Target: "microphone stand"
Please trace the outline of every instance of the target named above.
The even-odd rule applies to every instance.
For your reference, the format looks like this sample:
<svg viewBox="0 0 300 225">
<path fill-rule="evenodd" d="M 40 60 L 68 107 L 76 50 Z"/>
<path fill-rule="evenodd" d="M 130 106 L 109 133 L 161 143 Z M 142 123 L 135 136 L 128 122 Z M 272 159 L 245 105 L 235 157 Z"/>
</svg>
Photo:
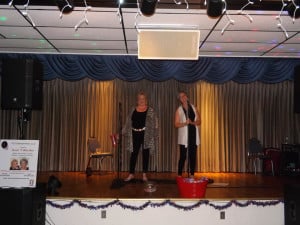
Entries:
<svg viewBox="0 0 300 225">
<path fill-rule="evenodd" d="M 20 135 L 19 133 L 19 139 L 24 140 L 26 136 L 26 126 L 27 124 L 26 123 L 31 119 L 27 118 L 31 115 L 28 114 L 30 113 L 29 109 L 23 108 L 21 108 L 18 114 L 18 118 L 17 118 Z"/>
<path fill-rule="evenodd" d="M 120 159 L 121 155 L 122 143 L 122 118 L 121 103 L 119 103 L 119 132 L 117 140 L 118 140 L 117 145 L 117 178 L 116 178 L 113 180 L 110 188 L 113 189 L 120 188 L 124 186 L 125 184 L 123 180 L 121 179 L 120 178 L 120 164 L 121 160 Z"/>
<path fill-rule="evenodd" d="M 190 176 L 190 167 L 189 152 L 189 122 L 187 125 L 187 167 L 188 179 Z M 188 99 L 187 102 L 187 108 L 186 119 L 189 120 L 189 104 L 190 106 Z"/>
</svg>

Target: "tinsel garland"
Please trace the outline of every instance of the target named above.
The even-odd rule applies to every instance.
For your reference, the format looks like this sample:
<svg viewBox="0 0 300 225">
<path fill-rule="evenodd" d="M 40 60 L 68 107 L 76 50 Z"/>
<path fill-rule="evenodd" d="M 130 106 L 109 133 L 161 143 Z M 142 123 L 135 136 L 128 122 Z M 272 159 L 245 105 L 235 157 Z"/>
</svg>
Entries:
<svg viewBox="0 0 300 225">
<path fill-rule="evenodd" d="M 217 210 L 224 210 L 229 208 L 233 206 L 242 207 L 247 207 L 251 205 L 257 206 L 259 207 L 274 206 L 278 204 L 283 203 L 283 200 L 274 200 L 262 201 L 248 200 L 244 202 L 239 201 L 235 200 L 232 200 L 222 205 L 218 204 L 214 204 L 212 201 L 206 200 L 199 200 L 194 204 L 187 206 L 181 205 L 170 200 L 166 200 L 160 203 L 156 203 L 148 201 L 143 204 L 139 206 L 135 206 L 126 204 L 119 200 L 114 200 L 105 204 L 94 206 L 96 205 L 89 204 L 77 199 L 75 199 L 68 203 L 64 204 L 59 204 L 54 202 L 50 200 L 46 200 L 46 204 L 52 207 L 60 209 L 68 209 L 72 207 L 77 204 L 79 206 L 86 209 L 93 210 L 105 209 L 109 207 L 115 206 L 119 206 L 124 209 L 129 209 L 135 211 L 143 210 L 148 207 L 157 208 L 167 206 L 171 206 L 177 209 L 186 211 L 195 209 L 203 205 L 209 206 Z"/>
</svg>

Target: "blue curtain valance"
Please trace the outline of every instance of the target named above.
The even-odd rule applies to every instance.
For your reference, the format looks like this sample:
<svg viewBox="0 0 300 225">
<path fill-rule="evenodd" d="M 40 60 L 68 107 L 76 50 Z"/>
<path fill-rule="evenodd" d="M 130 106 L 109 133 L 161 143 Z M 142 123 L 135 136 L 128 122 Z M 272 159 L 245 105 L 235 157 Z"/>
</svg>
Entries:
<svg viewBox="0 0 300 225">
<path fill-rule="evenodd" d="M 173 79 L 187 83 L 202 80 L 213 83 L 224 83 L 231 80 L 240 83 L 247 83 L 256 81 L 260 81 L 266 83 L 276 83 L 288 80 L 293 80 L 295 66 L 300 65 L 300 59 L 258 58 L 235 58 L 203 57 L 196 61 L 182 61 L 178 60 L 174 61 L 166 60 L 139 60 L 137 56 L 87 55 L 44 54 L 26 54 L 8 53 L 6 54 L 0 54 L 0 59 L 9 58 L 30 58 L 39 60 L 43 64 L 44 72 L 43 80 L 60 79 L 74 81 L 82 79 L 87 77 L 92 79 L 101 81 L 117 79 L 128 81 L 137 81 L 143 79 L 154 81 L 163 81 Z"/>
</svg>

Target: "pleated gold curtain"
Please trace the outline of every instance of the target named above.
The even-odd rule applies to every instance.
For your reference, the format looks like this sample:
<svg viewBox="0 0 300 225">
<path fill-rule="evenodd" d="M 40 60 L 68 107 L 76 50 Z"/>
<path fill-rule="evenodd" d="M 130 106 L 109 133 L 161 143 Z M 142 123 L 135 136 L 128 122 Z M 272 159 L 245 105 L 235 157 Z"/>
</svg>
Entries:
<svg viewBox="0 0 300 225">
<path fill-rule="evenodd" d="M 40 160 L 45 164 L 40 166 L 42 170 L 75 171 L 84 170 L 86 166 L 88 158 L 87 141 L 89 137 L 96 137 L 100 143 L 102 151 L 115 151 L 112 147 L 110 140 L 110 134 L 117 131 L 114 130 L 116 123 L 116 110 L 114 92 L 114 82 L 101 82 L 85 79 L 75 82 L 57 80 L 45 82 L 44 103 L 43 111 L 45 117 L 43 127 L 42 147 L 45 147 L 46 151 L 41 150 L 42 157 Z M 92 162 L 92 166 L 96 166 L 96 162 Z"/>
<path fill-rule="evenodd" d="M 198 159 L 200 171 L 210 171 L 214 172 L 225 171 L 229 171 L 240 172 L 245 171 L 246 155 L 246 148 L 248 140 L 252 137 L 258 138 L 265 147 L 275 147 L 280 148 L 283 142 L 285 137 L 289 137 L 291 143 L 299 143 L 299 114 L 295 114 L 293 110 L 293 82 L 286 81 L 278 84 L 266 84 L 258 82 L 247 84 L 238 84 L 233 82 L 229 82 L 225 84 L 219 85 L 202 82 L 197 85 L 197 89 L 201 90 L 198 96 L 197 102 L 200 107 L 202 120 L 201 133 L 201 154 L 198 155 Z"/>
<path fill-rule="evenodd" d="M 249 137 L 257 137 L 266 146 L 279 147 L 287 135 L 291 143 L 300 142 L 300 135 L 299 114 L 293 113 L 293 82 L 289 81 L 276 84 L 266 84 L 258 82 L 243 84 L 232 82 L 221 84 L 213 84 L 202 81 L 194 83 L 183 83 L 173 80 L 161 82 L 154 82 L 146 80 L 130 82 L 120 80 L 104 81 L 97 81 L 86 79 L 74 82 L 60 80 L 44 81 L 44 98 L 42 111 L 33 111 L 31 120 L 26 126 L 26 139 L 40 139 L 39 170 L 44 171 L 84 171 L 88 160 L 87 141 L 88 137 L 96 137 L 99 141 L 103 150 L 112 150 L 115 155 L 114 168 L 116 168 L 117 156 L 117 149 L 113 149 L 110 139 L 110 134 L 119 132 L 129 111 L 136 103 L 136 94 L 142 90 L 148 95 L 149 105 L 155 109 L 159 120 L 159 149 L 150 158 L 150 171 L 167 171 L 176 172 L 178 158 L 177 131 L 174 127 L 174 113 L 179 104 L 177 97 L 178 91 L 183 90 L 188 93 L 190 100 L 198 109 L 201 115 L 201 144 L 198 148 L 197 163 L 196 171 L 205 172 L 245 172 L 246 146 Z M 1 124 L 0 133 L 0 138 L 18 138 L 17 112 L 13 110 L 0 110 L 0 120 Z M 130 154 L 120 148 L 121 171 L 128 171 Z M 103 170 L 111 170 L 109 161 L 104 161 Z M 141 171 L 141 156 L 137 165 L 137 171 Z M 100 167 L 96 161 L 91 164 L 94 169 Z"/>
</svg>

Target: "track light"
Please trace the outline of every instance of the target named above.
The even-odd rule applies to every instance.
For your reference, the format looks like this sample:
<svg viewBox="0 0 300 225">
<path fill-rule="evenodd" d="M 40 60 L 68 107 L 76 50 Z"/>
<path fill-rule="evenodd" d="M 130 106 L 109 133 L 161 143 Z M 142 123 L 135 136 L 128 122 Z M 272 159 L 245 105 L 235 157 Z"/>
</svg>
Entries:
<svg viewBox="0 0 300 225">
<path fill-rule="evenodd" d="M 55 2 L 61 12 L 61 13 L 66 14 L 67 14 L 73 11 L 74 7 L 74 1 L 72 0 L 55 0 Z"/>
<path fill-rule="evenodd" d="M 223 0 L 207 0 L 207 14 L 209 17 L 213 17 L 215 18 L 221 16 L 223 12 L 224 5 Z"/>
<path fill-rule="evenodd" d="M 146 16 L 152 16 L 154 13 L 156 8 L 157 2 L 159 0 L 142 0 L 141 9 L 141 13 Z"/>
</svg>

